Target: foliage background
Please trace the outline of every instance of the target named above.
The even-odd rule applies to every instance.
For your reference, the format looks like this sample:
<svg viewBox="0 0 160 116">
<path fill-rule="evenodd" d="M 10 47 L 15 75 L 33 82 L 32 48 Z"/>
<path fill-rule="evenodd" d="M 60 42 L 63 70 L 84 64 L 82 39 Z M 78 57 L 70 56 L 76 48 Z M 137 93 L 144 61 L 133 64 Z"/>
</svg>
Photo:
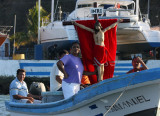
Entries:
<svg viewBox="0 0 160 116">
<path fill-rule="evenodd" d="M 28 17 L 29 19 L 28 13 L 29 15 L 29 9 L 33 8 L 38 0 L 0 0 L 0 26 L 14 26 L 14 15 L 16 14 L 17 19 L 16 22 L 16 36 L 18 39 L 17 43 L 16 44 L 18 50 L 15 50 L 20 54 L 22 53 L 26 55 L 26 59 L 33 59 L 34 57 L 34 46 L 37 42 L 37 32 L 35 32 L 35 30 L 37 31 L 36 27 L 29 27 L 33 24 L 32 23 L 36 25 L 34 22 L 35 21 L 28 23 L 29 22 Z M 150 0 L 150 12 L 149 19 L 150 17 L 151 26 L 153 26 L 160 25 L 160 5 L 159 0 Z M 75 6 L 75 4 L 77 0 L 54 0 L 55 5 L 54 7 L 56 10 L 56 6 L 62 6 L 61 7 L 63 12 L 67 12 L 69 13 L 74 10 Z M 51 13 L 51 1 L 53 0 L 41 0 L 41 5 L 46 12 Z M 148 0 L 138 0 L 140 1 L 140 5 L 141 13 L 143 14 L 147 14 L 148 2 Z M 10 35 L 13 35 L 13 27 L 10 32 Z M 11 46 L 11 51 L 14 51 L 12 50 L 13 46 Z M 11 37 L 13 41 L 13 36 L 11 36 Z M 12 42 L 11 45 L 13 45 L 13 42 L 11 41 Z M 33 13 L 30 15 L 34 15 Z M 12 52 L 10 55 L 12 56 Z M 24 47 L 22 46 L 25 45 Z"/>
<path fill-rule="evenodd" d="M 26 14 L 28 14 L 28 10 L 37 4 L 35 2 L 39 0 L 0 0 L 0 25 L 6 25 L 13 26 L 14 24 L 14 14 L 18 15 L 17 16 L 17 26 L 16 31 L 18 32 L 26 29 L 26 25 L 25 24 L 27 20 L 27 18 Z M 154 16 L 158 15 L 160 20 L 160 5 L 159 0 L 150 0 L 150 17 L 152 26 L 158 25 L 159 23 L 158 19 Z M 58 6 L 61 6 L 63 12 L 71 12 L 75 7 L 76 0 L 58 0 Z M 41 4 L 44 9 L 48 12 L 50 13 L 51 11 L 51 0 L 41 0 Z M 141 12 L 144 14 L 148 13 L 147 12 L 148 0 L 139 0 L 140 2 Z M 55 8 L 56 6 L 57 0 L 54 0 L 55 4 Z M 13 34 L 13 28 L 11 31 L 11 34 Z"/>
<path fill-rule="evenodd" d="M 29 12 L 28 10 L 32 8 L 36 5 L 36 1 L 39 1 L 37 0 L 0 0 L 0 25 L 4 25 L 4 26 L 8 25 L 9 26 L 13 26 L 14 24 L 14 16 L 16 13 L 17 19 L 16 32 L 25 31 L 27 29 L 26 26 L 27 19 L 27 15 Z M 58 0 L 58 6 L 61 6 L 63 12 L 70 12 L 75 8 L 75 4 L 76 0 Z M 51 0 L 41 0 L 41 5 L 44 9 L 45 10 L 49 13 L 51 12 Z M 54 0 L 55 5 L 55 9 L 56 7 L 57 0 Z M 13 28 L 11 31 L 11 36 L 13 33 Z"/>
</svg>

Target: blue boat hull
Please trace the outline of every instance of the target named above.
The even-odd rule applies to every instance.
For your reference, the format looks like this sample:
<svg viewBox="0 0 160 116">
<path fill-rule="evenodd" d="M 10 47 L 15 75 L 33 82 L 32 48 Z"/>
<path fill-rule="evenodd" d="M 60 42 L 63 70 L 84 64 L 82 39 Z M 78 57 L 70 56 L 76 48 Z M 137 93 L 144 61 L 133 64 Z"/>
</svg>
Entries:
<svg viewBox="0 0 160 116">
<path fill-rule="evenodd" d="M 80 116 L 102 116 L 107 113 L 107 116 L 125 116 L 123 115 L 129 116 L 133 116 L 129 114 L 134 114 L 139 115 L 136 113 L 149 112 L 147 111 L 153 112 L 153 109 L 156 110 L 156 115 L 159 111 L 157 108 L 159 104 L 159 102 L 160 92 L 158 91 L 160 87 L 160 68 L 155 68 L 157 69 L 151 69 L 143 71 L 137 73 L 125 74 L 118 77 L 113 78 L 105 80 L 101 82 L 88 87 L 78 92 L 79 93 L 70 98 L 66 100 L 61 100 L 56 102 L 37 104 L 24 104 L 9 102 L 5 102 L 6 106 L 6 109 L 17 116 L 20 115 L 42 115 L 69 116 L 73 115 Z"/>
</svg>

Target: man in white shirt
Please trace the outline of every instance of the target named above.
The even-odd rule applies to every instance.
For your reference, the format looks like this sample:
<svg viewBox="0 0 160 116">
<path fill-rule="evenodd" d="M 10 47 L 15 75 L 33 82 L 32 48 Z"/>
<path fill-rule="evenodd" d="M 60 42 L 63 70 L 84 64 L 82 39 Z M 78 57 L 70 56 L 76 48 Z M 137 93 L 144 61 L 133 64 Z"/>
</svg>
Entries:
<svg viewBox="0 0 160 116">
<path fill-rule="evenodd" d="M 64 75 L 58 68 L 55 62 L 55 65 L 53 65 L 50 75 L 50 91 L 53 91 L 51 92 L 59 90 L 61 87 L 62 82 Z M 59 52 L 59 59 L 61 59 L 64 55 L 69 54 L 67 50 L 63 50 Z"/>
<path fill-rule="evenodd" d="M 11 82 L 10 87 L 10 101 L 14 102 L 23 103 L 41 103 L 41 101 L 39 101 L 43 98 L 41 96 L 33 95 L 29 93 L 28 92 L 27 84 L 25 83 L 24 78 L 25 80 L 25 75 L 26 73 L 24 69 L 18 69 L 17 72 L 17 77 Z M 37 99 L 39 100 L 36 100 Z"/>
</svg>

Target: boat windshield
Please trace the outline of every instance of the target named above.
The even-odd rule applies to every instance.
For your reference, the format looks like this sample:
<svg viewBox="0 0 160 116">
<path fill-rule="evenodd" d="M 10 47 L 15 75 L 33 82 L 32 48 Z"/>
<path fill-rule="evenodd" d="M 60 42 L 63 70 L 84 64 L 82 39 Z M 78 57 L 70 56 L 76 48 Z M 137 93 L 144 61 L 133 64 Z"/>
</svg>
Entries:
<svg viewBox="0 0 160 116">
<path fill-rule="evenodd" d="M 106 9 L 110 7 L 114 7 L 114 5 L 102 4 L 100 4 L 99 7 L 104 7 L 102 8 Z"/>
<path fill-rule="evenodd" d="M 92 4 L 80 4 L 79 3 L 78 8 L 88 7 L 92 7 Z"/>
</svg>

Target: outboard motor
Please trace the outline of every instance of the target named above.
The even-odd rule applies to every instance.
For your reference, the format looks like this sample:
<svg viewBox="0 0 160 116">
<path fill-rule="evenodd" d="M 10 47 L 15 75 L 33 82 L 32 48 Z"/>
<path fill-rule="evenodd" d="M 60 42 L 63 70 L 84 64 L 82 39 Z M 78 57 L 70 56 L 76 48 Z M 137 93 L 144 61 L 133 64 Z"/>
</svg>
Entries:
<svg viewBox="0 0 160 116">
<path fill-rule="evenodd" d="M 46 92 L 46 89 L 43 83 L 41 82 L 32 82 L 32 84 L 30 86 L 29 93 L 33 94 L 34 95 L 41 95 L 41 92 Z"/>
</svg>

